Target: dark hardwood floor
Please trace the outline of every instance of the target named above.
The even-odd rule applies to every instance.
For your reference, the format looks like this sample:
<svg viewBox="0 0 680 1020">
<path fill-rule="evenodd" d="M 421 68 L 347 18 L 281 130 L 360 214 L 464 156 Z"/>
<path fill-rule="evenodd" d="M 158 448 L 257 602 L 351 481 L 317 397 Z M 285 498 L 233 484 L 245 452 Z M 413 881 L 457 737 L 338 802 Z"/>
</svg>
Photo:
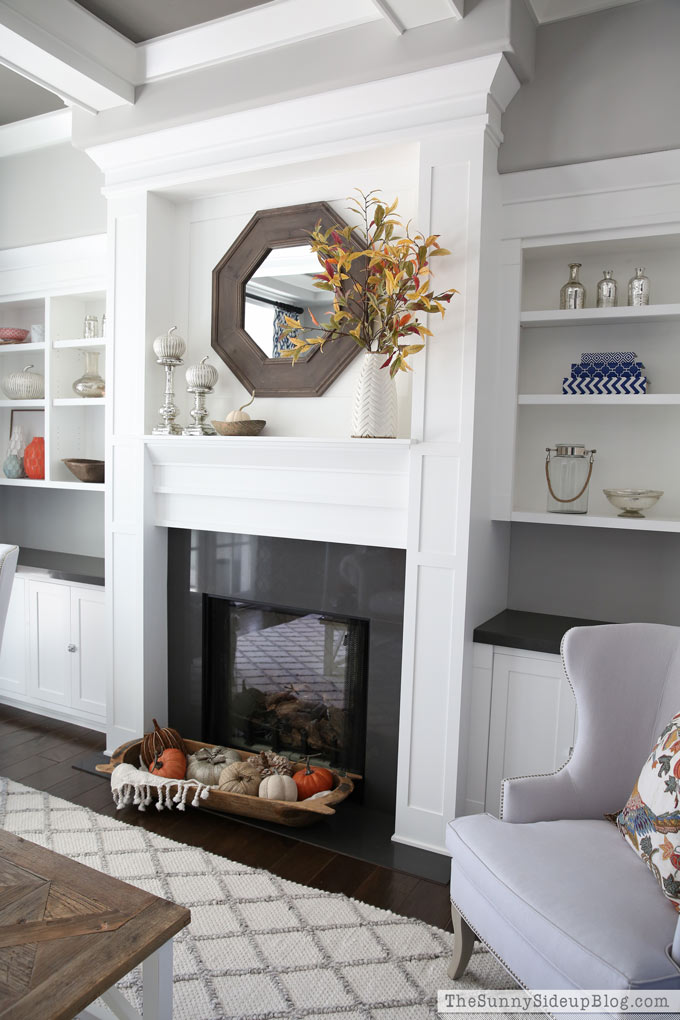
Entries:
<svg viewBox="0 0 680 1020">
<path fill-rule="evenodd" d="M 105 750 L 104 735 L 74 725 L 0 705 L 0 775 L 132 824 L 254 867 L 266 869 L 282 877 L 310 886 L 351 896 L 370 904 L 422 920 L 438 927 L 451 930 L 448 886 L 300 842 L 290 836 L 262 830 L 227 816 L 218 816 L 190 808 L 185 813 L 149 811 L 142 813 L 132 806 L 117 812 L 112 801 L 108 779 L 72 769 L 74 764 L 90 753 Z"/>
</svg>

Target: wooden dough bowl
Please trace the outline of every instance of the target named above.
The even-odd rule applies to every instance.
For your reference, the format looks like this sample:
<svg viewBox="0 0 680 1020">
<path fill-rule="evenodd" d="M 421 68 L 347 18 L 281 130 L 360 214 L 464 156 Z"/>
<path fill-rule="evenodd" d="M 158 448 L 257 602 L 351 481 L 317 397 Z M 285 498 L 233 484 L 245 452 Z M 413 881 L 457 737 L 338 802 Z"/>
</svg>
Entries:
<svg viewBox="0 0 680 1020">
<path fill-rule="evenodd" d="M 200 807 L 214 811 L 262 819 L 288 826 L 298 827 L 312 824 L 335 814 L 335 806 L 345 799 L 355 787 L 349 775 L 341 775 L 330 768 L 333 775 L 333 787 L 325 797 L 294 802 L 283 801 L 225 792 L 211 788 L 207 799 L 200 799 Z M 142 740 L 138 739 L 122 745 L 115 750 L 108 764 L 97 765 L 97 772 L 111 773 L 117 764 L 128 763 L 138 767 Z M 216 745 L 184 739 L 185 746 L 190 753 L 204 747 L 212 747 Z M 254 752 L 236 750 L 243 761 L 252 756 Z M 305 768 L 304 763 L 296 763 L 293 771 Z"/>
</svg>

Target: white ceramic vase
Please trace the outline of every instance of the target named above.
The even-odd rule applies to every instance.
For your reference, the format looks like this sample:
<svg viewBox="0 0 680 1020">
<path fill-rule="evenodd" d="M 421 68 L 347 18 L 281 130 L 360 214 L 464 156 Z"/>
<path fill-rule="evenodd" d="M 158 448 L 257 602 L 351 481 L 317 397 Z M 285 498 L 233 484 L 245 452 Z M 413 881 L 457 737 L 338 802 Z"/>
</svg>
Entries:
<svg viewBox="0 0 680 1020">
<path fill-rule="evenodd" d="M 381 368 L 388 356 L 383 352 L 366 352 L 363 357 L 363 361 L 354 399 L 352 421 L 352 436 L 356 438 L 395 438 L 397 434 L 398 418 L 398 406 L 395 380 L 390 377 L 389 367 Z"/>
</svg>

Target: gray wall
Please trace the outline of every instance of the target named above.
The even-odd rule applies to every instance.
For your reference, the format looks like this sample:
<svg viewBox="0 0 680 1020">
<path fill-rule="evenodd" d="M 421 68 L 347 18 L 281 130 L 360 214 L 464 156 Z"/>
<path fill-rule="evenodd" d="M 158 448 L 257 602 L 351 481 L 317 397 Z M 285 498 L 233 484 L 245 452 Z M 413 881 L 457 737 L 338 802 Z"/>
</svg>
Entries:
<svg viewBox="0 0 680 1020">
<path fill-rule="evenodd" d="M 104 177 L 88 156 L 67 143 L 45 149 L 0 159 L 0 249 L 16 247 L 106 232 L 106 203 L 101 193 Z"/>
<path fill-rule="evenodd" d="M 3 543 L 16 544 L 26 548 L 69 553 L 100 558 L 104 556 L 104 498 L 102 493 L 82 493 L 75 490 L 41 489 L 33 487 L 26 489 L 16 486 L 3 486 L 0 495 L 0 538 Z M 2 450 L 6 449 L 6 437 L 2 437 Z"/>
<path fill-rule="evenodd" d="M 662 150 L 680 147 L 680 0 L 642 0 L 638 3 L 541 26 L 537 31 L 535 72 L 532 80 L 523 85 L 509 106 L 503 120 L 504 142 L 500 150 L 499 169 L 505 172 Z"/>
<path fill-rule="evenodd" d="M 508 608 L 519 610 L 583 617 L 610 622 L 626 622 L 641 621 L 680 625 L 680 535 L 676 534 L 552 525 L 512 524 L 512 533 Z"/>
</svg>

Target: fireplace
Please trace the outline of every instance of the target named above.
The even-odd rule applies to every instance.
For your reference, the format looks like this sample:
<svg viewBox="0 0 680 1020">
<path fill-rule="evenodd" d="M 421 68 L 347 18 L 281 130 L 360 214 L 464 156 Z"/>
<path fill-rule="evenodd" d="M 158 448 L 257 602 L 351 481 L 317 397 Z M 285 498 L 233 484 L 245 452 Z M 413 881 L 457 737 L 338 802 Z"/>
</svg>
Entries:
<svg viewBox="0 0 680 1020">
<path fill-rule="evenodd" d="M 296 760 L 313 755 L 316 764 L 328 765 L 360 775 L 364 773 L 368 635 L 369 621 L 317 612 L 295 610 L 205 595 L 203 607 L 205 633 L 203 671 L 203 713 L 202 732 L 207 740 L 251 751 L 273 750 Z"/>
<path fill-rule="evenodd" d="M 168 694 L 170 723 L 189 738 L 255 750 L 270 747 L 297 758 L 308 755 L 362 777 L 352 798 L 357 805 L 393 815 L 395 807 L 405 559 L 404 550 L 212 532 L 170 529 L 168 533 Z"/>
</svg>

